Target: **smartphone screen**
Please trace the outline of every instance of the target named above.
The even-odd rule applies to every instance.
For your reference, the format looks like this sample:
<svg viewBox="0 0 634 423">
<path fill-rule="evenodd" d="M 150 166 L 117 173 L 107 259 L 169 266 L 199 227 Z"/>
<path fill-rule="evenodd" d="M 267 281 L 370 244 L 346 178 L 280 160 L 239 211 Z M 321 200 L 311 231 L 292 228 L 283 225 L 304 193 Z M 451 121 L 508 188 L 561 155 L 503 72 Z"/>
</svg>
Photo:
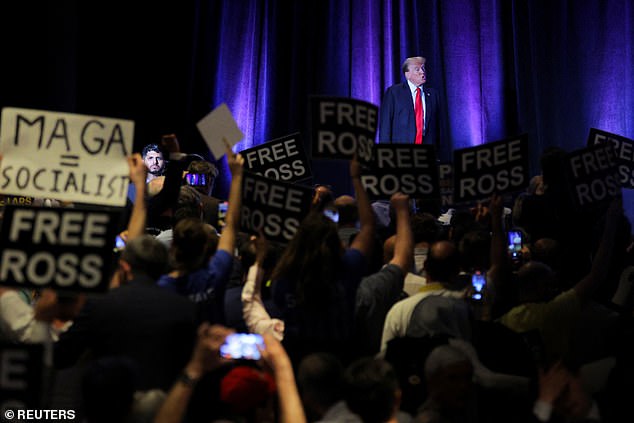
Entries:
<svg viewBox="0 0 634 423">
<path fill-rule="evenodd" d="M 185 177 L 188 185 L 193 186 L 205 186 L 207 182 L 207 178 L 205 174 L 186 173 Z"/>
<path fill-rule="evenodd" d="M 474 292 L 473 291 L 472 298 L 475 300 L 481 300 L 483 295 L 482 291 L 486 283 L 486 276 L 479 271 L 477 271 L 472 274 L 472 281 L 471 281 Z"/>
<path fill-rule="evenodd" d="M 115 239 L 115 245 L 113 249 L 114 252 L 116 253 L 121 252 L 124 248 L 126 244 L 123 238 L 119 235 L 117 235 Z"/>
<path fill-rule="evenodd" d="M 222 229 L 226 224 L 226 216 L 228 208 L 228 202 L 226 201 L 224 202 L 220 202 L 218 205 L 218 224 L 219 228 L 217 228 L 220 232 Z"/>
<path fill-rule="evenodd" d="M 333 221 L 333 222 L 338 223 L 339 217 L 338 211 L 335 209 L 327 209 L 329 208 L 325 209 L 324 210 L 323 212 L 325 216 L 326 216 Z"/>
<path fill-rule="evenodd" d="M 223 358 L 236 359 L 257 360 L 261 358 L 260 348 L 264 349 L 264 342 L 262 336 L 258 334 L 236 333 L 227 336 L 224 344 L 220 348 L 220 354 Z"/>
<path fill-rule="evenodd" d="M 508 231 L 508 250 L 511 258 L 516 259 L 520 257 L 523 243 L 522 232 L 518 231 Z"/>
</svg>

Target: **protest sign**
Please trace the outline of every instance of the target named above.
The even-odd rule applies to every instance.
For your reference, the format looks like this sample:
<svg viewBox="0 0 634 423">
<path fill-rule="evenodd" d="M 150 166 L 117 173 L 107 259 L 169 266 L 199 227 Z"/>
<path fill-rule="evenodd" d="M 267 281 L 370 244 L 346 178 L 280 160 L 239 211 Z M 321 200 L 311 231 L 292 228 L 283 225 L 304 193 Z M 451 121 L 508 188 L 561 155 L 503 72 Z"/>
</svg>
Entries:
<svg viewBox="0 0 634 423">
<path fill-rule="evenodd" d="M 610 143 L 612 146 L 617 159 L 618 172 L 619 180 L 621 187 L 630 189 L 634 188 L 634 140 L 622 136 L 597 129 L 590 128 L 587 146 L 589 146 L 606 143 Z"/>
<path fill-rule="evenodd" d="M 245 161 L 245 169 L 257 174 L 273 179 L 288 182 L 293 182 L 312 177 L 310 166 L 299 133 L 297 133 L 270 141 L 252 148 L 246 149 L 240 152 Z"/>
<path fill-rule="evenodd" d="M 226 152 L 225 140 L 231 147 L 244 138 L 244 135 L 239 128 L 228 107 L 224 102 L 197 123 L 197 127 L 213 155 L 216 160 L 220 159 Z"/>
<path fill-rule="evenodd" d="M 113 206 L 125 206 L 129 181 L 129 171 L 126 157 L 132 152 L 134 125 L 132 121 L 67 113 L 15 108 L 3 108 L 0 135 L 0 151 L 3 155 L 0 173 L 0 193 L 62 200 Z"/>
<path fill-rule="evenodd" d="M 43 344 L 18 344 L 0 343 L 0 411 L 2 416 L 8 420 L 18 420 L 18 410 L 39 408 L 41 404 L 43 371 Z"/>
<path fill-rule="evenodd" d="M 311 97 L 311 120 L 312 158 L 339 159 L 350 159 L 356 153 L 360 162 L 370 162 L 372 155 L 372 149 L 376 135 L 378 107 L 370 103 L 349 98 L 327 97 Z"/>
<path fill-rule="evenodd" d="M 43 208 L 6 206 L 0 236 L 0 284 L 28 288 L 51 288 L 59 290 L 95 292 L 105 292 L 108 288 L 113 261 L 113 246 L 116 236 L 119 213 L 111 211 L 83 210 L 76 208 Z"/>
<path fill-rule="evenodd" d="M 454 202 L 465 202 L 485 198 L 494 193 L 501 194 L 515 192 L 525 189 L 529 181 L 528 135 L 521 136 L 484 144 L 474 147 L 454 151 Z"/>
<path fill-rule="evenodd" d="M 256 234 L 261 230 L 268 239 L 281 242 L 287 242 L 292 239 L 300 223 L 309 211 L 312 198 L 312 192 L 310 188 L 274 180 L 245 171 L 243 178 L 241 217 L 241 229 Z"/>
<path fill-rule="evenodd" d="M 617 158 L 611 143 L 602 143 L 572 152 L 568 156 L 568 172 L 574 203 L 580 208 L 587 209 L 604 205 L 612 199 L 621 195 L 621 191 L 617 167 Z"/>
<path fill-rule="evenodd" d="M 370 173 L 361 175 L 361 179 L 370 199 L 389 199 L 395 192 L 401 192 L 413 198 L 439 198 L 438 173 L 434 147 L 427 145 L 403 144 L 379 144 L 374 147 L 374 154 L 370 166 Z"/>
<path fill-rule="evenodd" d="M 438 168 L 439 182 L 439 186 L 441 198 L 441 207 L 448 207 L 453 205 L 453 165 L 450 163 L 441 163 Z"/>
</svg>

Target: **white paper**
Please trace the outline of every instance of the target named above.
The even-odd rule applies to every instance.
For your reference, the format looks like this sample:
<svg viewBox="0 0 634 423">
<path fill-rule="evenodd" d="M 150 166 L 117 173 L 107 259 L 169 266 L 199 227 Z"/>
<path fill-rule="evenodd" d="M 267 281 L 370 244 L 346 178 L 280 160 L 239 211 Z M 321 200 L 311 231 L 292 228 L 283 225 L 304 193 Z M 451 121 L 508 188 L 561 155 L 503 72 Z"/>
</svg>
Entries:
<svg viewBox="0 0 634 423">
<path fill-rule="evenodd" d="M 216 160 L 222 157 L 226 152 L 226 147 L 223 139 L 233 147 L 238 142 L 244 138 L 244 135 L 237 125 L 227 105 L 223 103 L 206 116 L 197 123 L 197 127 L 204 139 Z"/>
</svg>

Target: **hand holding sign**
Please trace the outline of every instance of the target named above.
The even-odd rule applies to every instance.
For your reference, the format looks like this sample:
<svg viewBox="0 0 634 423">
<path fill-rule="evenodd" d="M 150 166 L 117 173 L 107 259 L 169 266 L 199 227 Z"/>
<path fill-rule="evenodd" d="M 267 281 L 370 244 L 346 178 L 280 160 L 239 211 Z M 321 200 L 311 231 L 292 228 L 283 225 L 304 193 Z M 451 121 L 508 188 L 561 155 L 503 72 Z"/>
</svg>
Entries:
<svg viewBox="0 0 634 423">
<path fill-rule="evenodd" d="M 244 137 L 226 104 L 223 103 L 198 122 L 197 127 L 215 158 L 218 159 L 223 155 L 224 144 L 228 142 L 233 146 Z"/>
<path fill-rule="evenodd" d="M 232 175 L 234 177 L 242 175 L 243 171 L 244 163 L 244 159 L 241 154 L 237 154 L 233 152 L 231 146 L 225 138 L 223 138 L 223 142 L 226 148 L 227 161 Z"/>
</svg>

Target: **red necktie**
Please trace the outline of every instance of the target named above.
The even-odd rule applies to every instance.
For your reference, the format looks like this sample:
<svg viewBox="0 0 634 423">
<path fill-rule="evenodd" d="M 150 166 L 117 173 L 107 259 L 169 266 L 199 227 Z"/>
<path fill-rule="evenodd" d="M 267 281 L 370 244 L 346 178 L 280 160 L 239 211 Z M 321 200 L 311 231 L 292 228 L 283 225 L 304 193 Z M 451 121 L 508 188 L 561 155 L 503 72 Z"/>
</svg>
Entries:
<svg viewBox="0 0 634 423">
<path fill-rule="evenodd" d="M 424 113 L 421 96 L 421 89 L 419 86 L 416 90 L 415 106 L 416 132 L 415 144 L 422 144 L 423 142 L 424 115 Z"/>
</svg>

